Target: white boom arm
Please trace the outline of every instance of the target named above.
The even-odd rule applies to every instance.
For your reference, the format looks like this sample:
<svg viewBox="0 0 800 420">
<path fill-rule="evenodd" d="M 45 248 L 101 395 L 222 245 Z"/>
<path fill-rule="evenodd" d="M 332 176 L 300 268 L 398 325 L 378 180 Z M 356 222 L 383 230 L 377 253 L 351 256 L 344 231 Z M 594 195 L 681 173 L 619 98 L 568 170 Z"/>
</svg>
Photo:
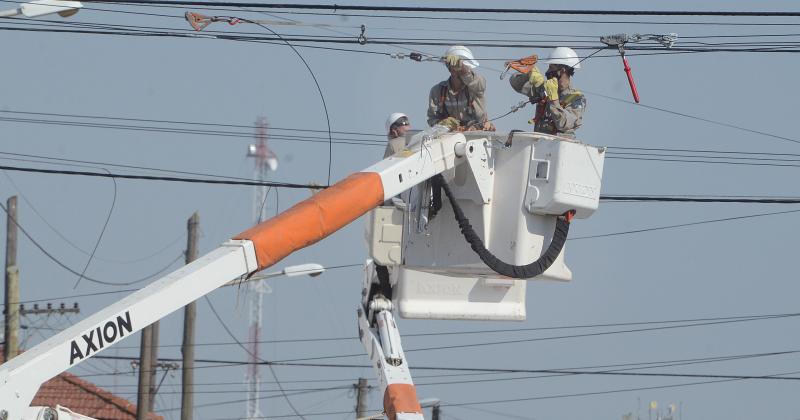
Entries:
<svg viewBox="0 0 800 420">
<path fill-rule="evenodd" d="M 167 276 L 107 307 L 0 366 L 0 418 L 19 420 L 33 399 L 41 384 L 176 310 L 214 290 L 231 279 L 249 274 L 258 268 L 252 242 L 244 240 L 227 242 L 217 249 Z"/>
<path fill-rule="evenodd" d="M 463 152 L 466 140 L 462 134 L 454 134 L 435 139 L 422 136 L 406 150 L 344 180 L 245 232 L 199 259 L 137 291 L 43 342 L 0 366 L 0 420 L 21 420 L 38 390 L 44 382 L 104 350 L 152 323 L 234 279 L 249 275 L 272 265 L 296 250 L 310 245 L 343 227 L 386 200 L 464 161 Z"/>
</svg>

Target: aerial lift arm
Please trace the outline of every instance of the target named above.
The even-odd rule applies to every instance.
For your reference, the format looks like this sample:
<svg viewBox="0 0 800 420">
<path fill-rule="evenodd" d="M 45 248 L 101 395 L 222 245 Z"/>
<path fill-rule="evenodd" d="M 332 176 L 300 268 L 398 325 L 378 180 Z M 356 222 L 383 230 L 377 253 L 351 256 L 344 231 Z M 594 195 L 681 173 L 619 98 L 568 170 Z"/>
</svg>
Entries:
<svg viewBox="0 0 800 420">
<path fill-rule="evenodd" d="M 434 134 L 417 136 L 407 149 L 343 180 L 280 214 L 236 236 L 208 254 L 111 305 L 34 347 L 0 366 L 0 420 L 22 420 L 41 384 L 191 302 L 205 295 L 233 279 L 246 277 L 273 265 L 293 252 L 315 243 L 340 229 L 383 202 L 464 161 L 464 150 L 468 142 L 462 134 L 449 134 L 436 138 Z"/>
</svg>

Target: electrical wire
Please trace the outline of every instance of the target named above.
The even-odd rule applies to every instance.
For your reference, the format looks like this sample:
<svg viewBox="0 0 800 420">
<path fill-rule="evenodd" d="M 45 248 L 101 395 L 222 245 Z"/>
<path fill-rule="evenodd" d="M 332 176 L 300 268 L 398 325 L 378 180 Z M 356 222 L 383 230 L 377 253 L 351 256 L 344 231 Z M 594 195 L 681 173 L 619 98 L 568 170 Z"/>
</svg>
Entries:
<svg viewBox="0 0 800 420">
<path fill-rule="evenodd" d="M 332 168 L 332 147 L 333 143 L 330 119 L 325 98 L 315 74 L 306 60 L 300 52 L 287 39 L 263 24 L 251 20 L 240 18 L 234 18 L 246 22 L 250 22 L 270 32 L 290 47 L 303 63 L 311 76 L 319 93 L 326 119 L 328 139 L 329 139 L 329 154 L 328 165 L 327 184 L 330 185 Z"/>
<path fill-rule="evenodd" d="M 601 328 L 648 325 L 673 324 L 688 324 L 679 326 L 675 328 L 693 327 L 703 324 L 693 324 L 699 322 L 720 321 L 743 322 L 755 320 L 778 319 L 797 317 L 800 313 L 782 313 L 778 314 L 769 314 L 685 319 L 604 323 L 520 328 L 495 329 L 483 330 L 440 331 L 425 333 L 404 333 L 402 338 L 437 337 L 456 335 L 482 335 L 504 333 L 515 333 L 572 329 Z M 258 344 L 274 344 L 307 343 L 352 340 L 359 340 L 358 336 L 344 336 L 340 337 L 322 337 L 269 340 L 259 340 Z M 251 344 L 250 340 L 237 342 L 220 342 L 200 343 L 194 344 L 198 347 L 246 344 Z M 172 345 L 158 345 L 162 348 L 181 347 L 180 343 Z M 117 349 L 135 349 L 139 346 L 116 346 Z M 564 338 L 574 338 L 579 336 L 567 336 Z"/>
<path fill-rule="evenodd" d="M 277 188 L 306 189 L 323 189 L 329 187 L 312 184 L 301 184 L 278 182 L 244 181 L 159 176 L 121 174 L 49 169 L 0 165 L 0 170 L 6 170 L 36 173 L 115 178 L 141 180 L 213 184 L 259 186 L 269 186 Z M 732 198 L 705 196 L 655 196 L 633 195 L 600 195 L 600 201 L 676 202 L 693 203 L 732 203 L 755 204 L 800 204 L 800 198 L 747 197 L 743 196 Z"/>
<path fill-rule="evenodd" d="M 226 332 L 238 345 L 246 353 L 255 360 L 261 362 L 265 362 L 259 356 L 250 352 L 249 349 L 240 342 L 225 323 L 213 305 L 213 304 L 208 296 L 204 294 L 204 298 L 215 317 Z M 268 364 L 268 367 L 279 389 L 282 396 L 296 416 L 302 418 L 300 419 L 305 420 L 305 417 L 299 413 L 299 412 L 292 402 L 279 380 L 277 374 L 276 374 L 272 365 Z"/>
<path fill-rule="evenodd" d="M 366 6 L 360 5 L 279 3 L 245 2 L 199 1 L 176 0 L 125 0 L 125 5 L 160 5 L 242 7 L 257 9 L 283 9 L 345 11 L 369 11 L 459 13 L 500 14 L 536 14 L 626 16 L 708 16 L 729 17 L 733 16 L 748 17 L 800 17 L 800 12 L 780 11 L 717 11 L 619 10 L 557 9 L 487 8 L 443 7 L 421 6 L 382 6 L 374 5 Z M 91 0 L 92 3 L 120 3 L 116 0 Z"/>
<path fill-rule="evenodd" d="M 4 165 L 0 165 L 0 170 L 5 170 L 26 172 L 67 175 L 111 178 L 143 180 L 155 180 L 162 181 L 228 185 L 261 186 L 270 186 L 278 188 L 303 189 L 317 189 L 328 187 L 309 184 L 299 184 L 278 182 L 254 181 L 243 181 L 178 177 L 156 176 L 125 174 L 105 173 L 82 171 L 58 170 L 38 168 L 20 167 L 13 167 Z"/>
<path fill-rule="evenodd" d="M 679 325 L 672 325 L 629 329 L 554 336 L 504 340 L 497 340 L 484 342 L 423 347 L 418 348 L 404 349 L 404 353 L 472 348 L 500 345 L 527 343 L 545 341 L 593 337 L 621 334 L 670 330 L 680 328 L 728 324 L 732 323 L 763 320 L 767 318 L 753 318 L 742 320 L 726 320 L 694 323 Z M 364 355 L 360 353 L 348 354 L 297 358 L 271 361 L 271 363 L 278 364 L 288 362 L 301 362 L 319 360 L 359 357 Z"/>
<path fill-rule="evenodd" d="M 7 114 L 36 115 L 42 116 L 75 118 L 124 121 L 133 122 L 160 123 L 170 124 L 200 126 L 215 127 L 240 128 L 254 130 L 258 128 L 254 125 L 249 125 L 225 123 L 212 123 L 196 121 L 153 119 L 122 117 L 66 113 L 52 113 L 28 111 L 0 110 L 0 113 Z M 284 127 L 278 127 L 270 126 L 270 131 L 293 131 L 323 133 L 327 133 L 327 130 L 317 130 L 304 128 Z M 331 131 L 335 134 L 339 134 L 365 136 L 384 138 L 386 134 L 348 131 Z M 241 133 L 250 136 L 252 139 L 252 133 Z"/>
<path fill-rule="evenodd" d="M 656 231 L 670 229 L 701 225 L 706 224 L 729 221 L 785 214 L 800 212 L 800 209 L 796 210 L 793 210 L 777 212 L 755 214 L 740 216 L 715 219 L 679 224 L 655 227 L 638 229 L 619 232 L 573 237 L 568 239 L 569 241 L 573 241 L 608 237 L 625 235 Z"/>
<path fill-rule="evenodd" d="M 508 403 L 552 399 L 569 398 L 587 396 L 605 395 L 615 393 L 674 388 L 707 384 L 727 382 L 743 380 L 748 378 L 733 378 L 731 379 L 726 379 L 685 383 L 665 385 L 642 387 L 626 388 L 600 391 L 566 394 L 557 394 L 545 396 L 495 400 L 474 401 L 459 403 L 445 403 L 440 405 L 453 407 L 470 405 L 493 404 Z M 800 373 L 800 371 L 794 371 L 769 375 L 774 377 Z"/>
<path fill-rule="evenodd" d="M 113 286 L 127 286 L 142 282 L 153 278 L 161 274 L 165 271 L 169 269 L 172 265 L 183 257 L 181 253 L 179 256 L 161 269 L 153 274 L 135 280 L 124 282 L 111 282 L 93 278 L 83 275 L 83 278 L 91 282 L 104 285 Z M 47 250 L 27 232 L 27 230 L 16 220 L 12 218 L 11 219 L 20 230 L 33 244 L 37 248 L 52 261 L 65 270 L 75 275 L 81 276 L 81 273 L 71 268 L 62 262 Z M 0 203 L 0 207 L 8 216 L 8 212 L 4 204 Z"/>
<path fill-rule="evenodd" d="M 113 185 L 113 195 L 109 209 L 103 225 L 97 239 L 84 267 L 74 285 L 72 288 L 76 290 L 82 279 L 84 279 L 91 262 L 95 255 L 107 228 L 114 210 L 116 204 L 118 189 L 116 179 L 111 178 Z M 109 174 L 111 173 L 105 168 L 99 168 Z"/>
<path fill-rule="evenodd" d="M 745 22 L 693 21 L 687 22 L 676 22 L 672 19 L 668 22 L 658 21 L 629 21 L 588 20 L 530 19 L 517 19 L 503 18 L 450 16 L 446 17 L 429 15 L 412 15 L 400 14 L 388 15 L 366 14 L 343 13 L 338 10 L 334 12 L 309 12 L 272 10 L 271 13 L 278 14 L 324 16 L 336 18 L 357 17 L 388 19 L 405 19 L 463 21 L 510 22 L 541 23 L 569 23 L 592 24 L 622 24 L 661 25 L 724 26 L 798 26 L 798 23 L 786 23 L 766 22 L 760 23 L 751 21 Z M 137 4 L 128 4 L 122 2 L 112 2 L 116 5 L 128 5 L 140 8 L 185 9 L 184 7 L 171 5 L 167 2 L 163 4 L 151 4 L 147 5 Z M 194 8 L 202 10 L 227 11 L 236 11 L 242 8 L 233 9 L 222 6 L 194 6 Z M 114 11 L 137 14 L 142 12 L 122 11 Z"/>
<path fill-rule="evenodd" d="M 592 95 L 618 102 L 626 103 L 647 109 L 666 113 L 682 117 L 696 120 L 716 125 L 741 131 L 796 143 L 800 143 L 800 140 L 770 133 L 723 122 L 713 120 L 663 108 L 639 103 L 640 104 L 624 99 L 618 98 L 590 91 L 583 91 Z"/>
<path fill-rule="evenodd" d="M 593 375 L 643 377 L 682 377 L 726 379 L 749 379 L 791 381 L 800 381 L 800 376 L 754 375 L 679 373 L 673 372 L 631 372 L 635 370 L 651 369 L 743 360 L 758 358 L 794 355 L 799 354 L 800 350 L 794 350 L 683 359 L 642 362 L 631 362 L 575 367 L 549 368 L 540 369 L 524 368 L 507 368 L 438 366 L 411 366 L 411 370 L 482 373 L 493 374 L 546 374 L 546 375 L 511 378 L 453 381 L 424 383 L 419 386 L 448 385 L 524 379 L 543 379 L 564 376 Z M 258 361 L 258 365 L 328 368 L 352 368 L 371 367 L 367 365 L 304 363 L 269 361 Z M 198 359 L 197 363 L 216 363 L 223 364 L 229 367 L 236 365 L 240 366 L 252 364 L 248 361 L 237 361 Z M 99 355 L 92 358 L 115 360 L 138 360 L 132 356 L 103 356 Z M 174 358 L 159 358 L 163 361 L 181 361 Z"/>
<path fill-rule="evenodd" d="M 44 217 L 27 197 L 7 172 L 3 170 L 3 173 L 23 200 L 39 218 L 49 228 L 60 238 L 76 250 L 88 256 L 90 252 L 83 249 L 63 234 Z M 160 248 L 155 252 L 146 256 L 130 260 L 121 260 L 105 258 L 101 258 L 96 255 L 93 257 L 98 260 L 110 263 L 137 263 L 151 258 L 160 254 L 182 239 L 186 235 L 182 234 L 164 246 Z"/>
<path fill-rule="evenodd" d="M 0 30 L 12 31 L 61 33 L 67 33 L 91 35 L 103 35 L 149 37 L 170 37 L 200 39 L 215 39 L 244 42 L 269 42 L 273 41 L 290 42 L 307 42 L 329 44 L 361 44 L 358 39 L 333 39 L 329 37 L 295 37 L 263 36 L 244 36 L 232 34 L 200 34 L 184 32 L 149 31 L 129 30 L 125 31 L 82 29 L 71 28 L 63 29 L 3 26 Z M 718 53 L 722 52 L 755 53 L 800 53 L 800 45 L 796 46 L 784 46 L 751 48 L 747 47 L 724 48 L 716 47 L 673 47 L 668 51 L 659 46 L 631 46 L 626 49 L 630 51 L 657 52 L 662 54 L 689 53 Z M 463 46 L 472 47 L 497 48 L 556 48 L 556 44 L 533 43 L 479 42 L 462 42 Z M 427 46 L 449 46 L 453 42 L 437 41 L 423 41 L 392 39 L 381 39 L 371 38 L 368 45 L 404 45 Z M 595 50 L 597 46 L 577 46 L 573 49 L 580 50 Z M 291 44 L 295 47 L 307 47 L 301 44 Z M 379 54 L 391 56 L 388 52 Z"/>
</svg>

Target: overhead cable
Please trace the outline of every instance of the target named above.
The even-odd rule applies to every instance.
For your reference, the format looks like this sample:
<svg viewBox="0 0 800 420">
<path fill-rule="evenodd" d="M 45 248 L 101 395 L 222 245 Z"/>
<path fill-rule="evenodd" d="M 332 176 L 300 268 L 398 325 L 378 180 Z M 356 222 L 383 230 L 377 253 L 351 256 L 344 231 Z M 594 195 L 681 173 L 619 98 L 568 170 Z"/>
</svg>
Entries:
<svg viewBox="0 0 800 420">
<path fill-rule="evenodd" d="M 311 189 L 315 190 L 327 188 L 327 186 L 311 184 L 302 184 L 279 182 L 243 181 L 219 179 L 210 179 L 126 174 L 106 173 L 83 171 L 62 170 L 0 165 L 0 170 L 78 176 L 98 177 L 139 180 L 177 182 L 230 185 L 261 186 L 268 186 L 278 188 L 303 189 Z M 681 197 L 671 196 L 618 195 L 617 195 L 600 195 L 600 201 L 630 201 L 653 202 L 683 202 L 706 203 L 783 204 L 800 204 L 800 198 L 776 198 L 760 197 L 756 198 L 740 197 L 733 198 L 701 196 L 685 196 Z"/>
<path fill-rule="evenodd" d="M 439 331 L 424 333 L 409 333 L 403 334 L 403 338 L 430 337 L 436 337 L 456 335 L 477 335 L 500 334 L 571 329 L 603 328 L 629 326 L 671 324 L 686 324 L 677 326 L 677 328 L 692 327 L 703 325 L 715 325 L 716 321 L 746 322 L 756 320 L 782 319 L 798 317 L 800 313 L 783 313 L 775 314 L 750 315 L 669 320 L 637 321 L 609 323 L 583 324 L 537 327 L 479 330 Z M 260 344 L 280 344 L 359 340 L 358 336 L 344 336 L 340 337 L 323 337 L 263 340 L 256 341 Z M 212 342 L 208 343 L 196 343 L 197 347 L 224 345 L 235 345 L 239 342 Z M 138 346 L 117 346 L 116 349 L 138 349 Z M 170 345 L 158 345 L 162 348 L 180 347 L 180 344 Z M 579 336 L 562 336 L 566 338 L 574 338 Z M 699 322 L 711 322 L 707 324 L 695 324 Z M 250 344 L 250 341 L 244 341 L 243 344 Z"/>
<path fill-rule="evenodd" d="M 750 17 L 800 17 L 800 12 L 786 11 L 713 11 L 625 10 L 549 9 L 495 8 L 438 7 L 428 6 L 399 6 L 319 4 L 244 2 L 200 1 L 174 0 L 124 0 L 127 5 L 163 5 L 242 7 L 260 9 L 296 9 L 300 10 L 363 11 L 417 12 L 456 13 L 466 13 L 531 14 L 586 15 L 654 16 L 720 16 L 727 17 L 731 16 Z M 91 0 L 86 3 L 119 3 L 119 0 Z"/>
<path fill-rule="evenodd" d="M 296 47 L 305 47 L 301 44 L 294 44 L 296 42 L 306 42 L 328 44 L 339 44 L 362 45 L 358 38 L 337 39 L 329 37 L 288 37 L 266 36 L 244 36 L 232 34 L 211 34 L 158 31 L 114 30 L 104 30 L 69 28 L 63 29 L 54 29 L 2 26 L 0 30 L 13 31 L 62 33 L 105 35 L 147 37 L 169 37 L 203 39 L 213 39 L 248 42 L 291 42 Z M 735 52 L 744 53 L 800 53 L 800 45 L 788 46 L 720 48 L 722 47 L 674 47 L 668 51 L 659 46 L 644 46 L 628 47 L 629 51 L 657 51 L 663 54 L 669 54 L 678 52 L 701 53 Z M 463 46 L 472 47 L 499 48 L 556 48 L 556 44 L 533 43 L 483 42 L 462 42 Z M 367 45 L 405 45 L 428 46 L 449 46 L 453 42 L 439 41 L 388 40 L 371 38 Z M 575 50 L 595 50 L 599 46 L 574 46 Z M 373 52 L 389 56 L 391 53 Z"/>
<path fill-rule="evenodd" d="M 135 280 L 120 282 L 112 282 L 93 278 L 86 276 L 62 262 L 46 249 L 28 233 L 26 229 L 16 220 L 12 219 L 14 223 L 20 230 L 31 242 L 39 250 L 52 261 L 65 270 L 75 275 L 81 276 L 88 281 L 99 284 L 111 286 L 127 286 L 146 281 L 159 275 L 166 271 L 176 262 L 183 258 L 183 253 L 179 254 L 175 259 L 171 261 L 165 266 L 154 273 Z M 0 202 L 0 207 L 7 215 L 8 212 L 5 206 Z"/>
</svg>

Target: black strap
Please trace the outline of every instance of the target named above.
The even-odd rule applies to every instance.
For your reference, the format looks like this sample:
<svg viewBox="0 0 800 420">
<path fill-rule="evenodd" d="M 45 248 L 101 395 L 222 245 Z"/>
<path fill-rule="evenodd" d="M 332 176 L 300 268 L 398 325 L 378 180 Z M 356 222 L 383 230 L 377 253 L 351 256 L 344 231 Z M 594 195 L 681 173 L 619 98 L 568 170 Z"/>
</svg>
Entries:
<svg viewBox="0 0 800 420">
<path fill-rule="evenodd" d="M 487 249 L 481 239 L 474 230 L 455 199 L 449 185 L 445 181 L 441 174 L 433 178 L 438 178 L 451 205 L 460 228 L 463 235 L 473 250 L 488 267 L 497 273 L 511 278 L 526 279 L 532 278 L 540 275 L 548 269 L 559 255 L 567 239 L 571 217 L 575 214 L 573 210 L 557 218 L 552 241 L 540 258 L 529 264 L 521 266 L 506 263 L 495 256 Z"/>
</svg>

